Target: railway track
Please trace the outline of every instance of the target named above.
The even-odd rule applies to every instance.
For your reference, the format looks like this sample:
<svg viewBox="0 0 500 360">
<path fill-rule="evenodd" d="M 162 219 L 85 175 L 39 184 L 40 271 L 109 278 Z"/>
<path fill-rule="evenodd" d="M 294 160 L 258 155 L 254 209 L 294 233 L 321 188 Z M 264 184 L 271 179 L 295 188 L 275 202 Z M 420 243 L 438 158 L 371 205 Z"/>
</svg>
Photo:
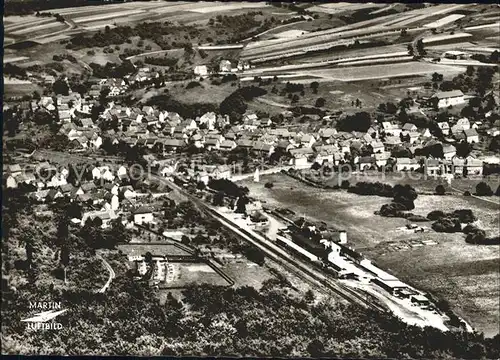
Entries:
<svg viewBox="0 0 500 360">
<path fill-rule="evenodd" d="M 371 308 L 379 311 L 386 312 L 386 308 L 373 300 L 360 294 L 344 285 L 336 283 L 325 274 L 320 273 L 316 269 L 312 269 L 310 265 L 290 256 L 287 252 L 273 244 L 262 236 L 257 234 L 253 234 L 247 230 L 242 228 L 216 211 L 199 199 L 193 196 L 177 185 L 157 175 L 150 175 L 156 180 L 164 183 L 168 186 L 180 192 L 200 207 L 205 213 L 218 221 L 227 228 L 266 253 L 267 256 L 303 281 L 313 286 L 325 294 L 334 294 L 341 297 L 349 302 L 354 303 L 366 308 Z"/>
</svg>

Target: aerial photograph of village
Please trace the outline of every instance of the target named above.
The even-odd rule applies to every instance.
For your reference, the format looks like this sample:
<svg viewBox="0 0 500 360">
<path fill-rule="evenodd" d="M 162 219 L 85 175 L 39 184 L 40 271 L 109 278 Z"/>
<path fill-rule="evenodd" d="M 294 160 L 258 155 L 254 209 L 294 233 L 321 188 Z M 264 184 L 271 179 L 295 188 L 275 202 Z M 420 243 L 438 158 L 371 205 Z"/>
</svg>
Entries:
<svg viewBox="0 0 500 360">
<path fill-rule="evenodd" d="M 1 346 L 3 355 L 235 357 L 259 358 L 422 359 L 500 359 L 500 6 L 496 3 L 259 2 L 62 0 L 5 0 L 3 17 L 2 256 Z"/>
</svg>

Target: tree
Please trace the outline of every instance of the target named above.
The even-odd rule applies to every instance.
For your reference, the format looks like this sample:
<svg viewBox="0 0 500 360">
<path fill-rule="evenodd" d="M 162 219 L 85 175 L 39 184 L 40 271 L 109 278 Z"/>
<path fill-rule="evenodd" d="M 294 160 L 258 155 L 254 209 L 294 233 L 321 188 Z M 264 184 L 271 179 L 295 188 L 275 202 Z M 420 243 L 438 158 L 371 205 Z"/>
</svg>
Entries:
<svg viewBox="0 0 500 360">
<path fill-rule="evenodd" d="M 269 189 L 273 188 L 274 184 L 271 182 L 266 182 L 264 186 Z"/>
<path fill-rule="evenodd" d="M 324 345 L 320 340 L 316 339 L 310 342 L 307 347 L 307 351 L 313 359 L 314 358 L 319 358 L 324 356 L 324 354 L 325 350 Z"/>
<path fill-rule="evenodd" d="M 336 126 L 339 131 L 351 132 L 354 131 L 366 132 L 372 124 L 371 115 L 367 112 L 358 112 L 353 115 L 348 115 L 342 119 L 338 121 Z"/>
<path fill-rule="evenodd" d="M 319 98 L 316 100 L 315 107 L 323 107 L 325 105 L 326 101 L 324 98 Z"/>
<path fill-rule="evenodd" d="M 440 184 L 441 185 L 437 185 L 435 189 L 435 193 L 438 195 L 444 195 L 446 191 L 445 187 L 444 186 Z"/>
<path fill-rule="evenodd" d="M 246 206 L 249 202 L 249 201 L 248 197 L 244 196 L 240 196 L 236 202 L 236 207 L 235 212 L 238 213 L 245 214 L 246 212 Z"/>
<path fill-rule="evenodd" d="M 53 91 L 57 96 L 57 94 L 61 94 L 67 96 L 69 93 L 69 87 L 66 81 L 62 79 L 58 79 L 53 83 L 52 87 Z"/>
<path fill-rule="evenodd" d="M 343 189 L 349 189 L 350 185 L 350 182 L 347 180 L 343 180 L 341 183 L 340 187 Z"/>
<path fill-rule="evenodd" d="M 485 182 L 480 182 L 476 187 L 476 195 L 479 196 L 492 196 L 493 194 L 493 192 L 490 186 Z"/>
<path fill-rule="evenodd" d="M 414 200 L 418 197 L 416 190 L 411 186 L 407 184 L 403 185 L 398 184 L 393 187 L 394 197 L 394 202 L 402 204 L 406 207 L 407 210 L 411 210 L 415 208 L 414 204 Z"/>
<path fill-rule="evenodd" d="M 218 206 L 223 206 L 224 202 L 224 193 L 223 191 L 219 191 L 214 195 L 213 200 L 213 205 Z"/>
<path fill-rule="evenodd" d="M 469 143 L 465 141 L 462 141 L 456 145 L 456 156 L 458 157 L 465 158 L 469 155 L 472 150 L 472 144 Z"/>
</svg>

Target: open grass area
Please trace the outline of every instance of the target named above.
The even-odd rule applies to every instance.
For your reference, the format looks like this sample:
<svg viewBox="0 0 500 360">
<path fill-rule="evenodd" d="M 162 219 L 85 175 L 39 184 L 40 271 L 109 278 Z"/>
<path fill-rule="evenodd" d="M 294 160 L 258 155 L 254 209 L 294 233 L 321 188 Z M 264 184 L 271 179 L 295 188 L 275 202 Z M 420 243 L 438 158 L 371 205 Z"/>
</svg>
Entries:
<svg viewBox="0 0 500 360">
<path fill-rule="evenodd" d="M 226 280 L 219 275 L 216 271 L 206 264 L 200 263 L 172 263 L 170 265 L 173 271 L 172 281 L 167 282 L 167 287 L 183 287 L 191 283 L 202 284 L 209 284 L 223 286 L 227 286 L 228 284 Z"/>
<path fill-rule="evenodd" d="M 135 256 L 144 255 L 146 252 L 150 252 L 154 255 L 190 255 L 189 253 L 185 251 L 180 248 L 170 244 L 128 244 L 124 245 L 119 245 L 117 248 L 127 255 Z"/>
<path fill-rule="evenodd" d="M 294 211 L 298 217 L 303 215 L 329 224 L 340 229 L 347 230 L 349 243 L 382 267 L 409 283 L 448 301 L 456 311 L 480 331 L 493 335 L 498 331 L 498 313 L 499 301 L 498 282 L 500 270 L 498 264 L 500 255 L 498 246 L 479 246 L 466 244 L 463 233 L 448 234 L 431 231 L 423 233 L 412 233 L 402 230 L 408 221 L 401 218 L 387 218 L 374 215 L 381 205 L 389 203 L 392 199 L 375 196 L 361 196 L 341 191 L 331 191 L 312 188 L 298 181 L 281 174 L 262 177 L 260 184 L 248 180 L 241 183 L 250 189 L 250 195 L 272 206 L 287 207 Z M 499 213 L 497 207 L 493 204 L 476 199 L 459 196 L 444 196 L 420 195 L 415 202 L 414 213 L 424 215 L 433 210 L 450 211 L 463 208 L 471 208 L 479 220 L 477 224 L 491 235 L 498 234 Z M 271 190 L 263 187 L 266 181 L 274 182 L 274 186 Z M 430 227 L 431 222 L 423 222 L 423 226 Z"/>
</svg>

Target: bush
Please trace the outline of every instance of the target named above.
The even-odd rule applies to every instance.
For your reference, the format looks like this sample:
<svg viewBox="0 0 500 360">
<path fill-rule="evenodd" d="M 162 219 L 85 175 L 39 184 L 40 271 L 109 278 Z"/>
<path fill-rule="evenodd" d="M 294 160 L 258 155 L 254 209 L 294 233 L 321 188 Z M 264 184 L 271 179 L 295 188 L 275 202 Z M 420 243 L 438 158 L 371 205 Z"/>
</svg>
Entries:
<svg viewBox="0 0 500 360">
<path fill-rule="evenodd" d="M 378 213 L 379 215 L 387 217 L 401 217 L 401 212 L 405 210 L 406 210 L 406 206 L 403 204 L 395 202 L 391 202 L 393 203 L 382 205 L 382 206 Z"/>
<path fill-rule="evenodd" d="M 437 185 L 435 189 L 436 196 L 437 195 L 444 195 L 446 191 L 444 186 L 442 185 Z"/>
<path fill-rule="evenodd" d="M 190 89 L 192 88 L 199 87 L 202 85 L 198 82 L 196 81 L 192 81 L 190 82 L 186 85 L 186 89 Z"/>
<path fill-rule="evenodd" d="M 488 184 L 484 182 L 480 182 L 476 187 L 476 195 L 479 196 L 492 196 L 493 194 L 493 192 L 491 188 Z"/>
<path fill-rule="evenodd" d="M 349 189 L 350 185 L 350 182 L 347 180 L 343 180 L 341 183 L 340 188 L 345 189 Z"/>
<path fill-rule="evenodd" d="M 463 194 L 463 196 L 471 196 L 471 193 L 469 191 L 465 191 Z"/>
<path fill-rule="evenodd" d="M 461 209 L 453 211 L 450 215 L 451 217 L 456 218 L 462 223 L 471 223 L 477 220 L 472 211 L 473 210 L 467 209 Z"/>
<path fill-rule="evenodd" d="M 264 186 L 269 189 L 273 188 L 274 184 L 271 182 L 266 182 Z"/>
<path fill-rule="evenodd" d="M 475 231 L 469 233 L 466 238 L 466 242 L 472 244 L 480 244 L 485 242 L 486 238 L 486 234 L 484 230 L 481 230 L 476 228 Z"/>
<path fill-rule="evenodd" d="M 468 224 L 470 225 L 468 225 L 461 231 L 465 234 L 469 234 L 477 231 L 478 230 L 479 230 L 476 226 L 472 225 Z"/>
<path fill-rule="evenodd" d="M 438 220 L 446 216 L 446 215 L 443 211 L 437 210 L 433 210 L 435 211 L 431 211 L 428 215 L 427 213 L 427 219 L 433 221 Z"/>
<path fill-rule="evenodd" d="M 427 218 L 420 215 L 416 215 L 412 214 L 410 216 L 406 216 L 406 219 L 413 222 L 423 222 L 430 221 Z"/>
<path fill-rule="evenodd" d="M 348 191 L 360 195 L 375 195 L 387 197 L 393 197 L 393 189 L 391 185 L 385 184 L 378 182 L 358 182 L 355 186 L 349 187 Z"/>
<path fill-rule="evenodd" d="M 448 218 L 441 218 L 432 224 L 432 228 L 437 232 L 439 232 L 452 233 L 461 231 L 461 225 L 458 219 Z"/>
</svg>

